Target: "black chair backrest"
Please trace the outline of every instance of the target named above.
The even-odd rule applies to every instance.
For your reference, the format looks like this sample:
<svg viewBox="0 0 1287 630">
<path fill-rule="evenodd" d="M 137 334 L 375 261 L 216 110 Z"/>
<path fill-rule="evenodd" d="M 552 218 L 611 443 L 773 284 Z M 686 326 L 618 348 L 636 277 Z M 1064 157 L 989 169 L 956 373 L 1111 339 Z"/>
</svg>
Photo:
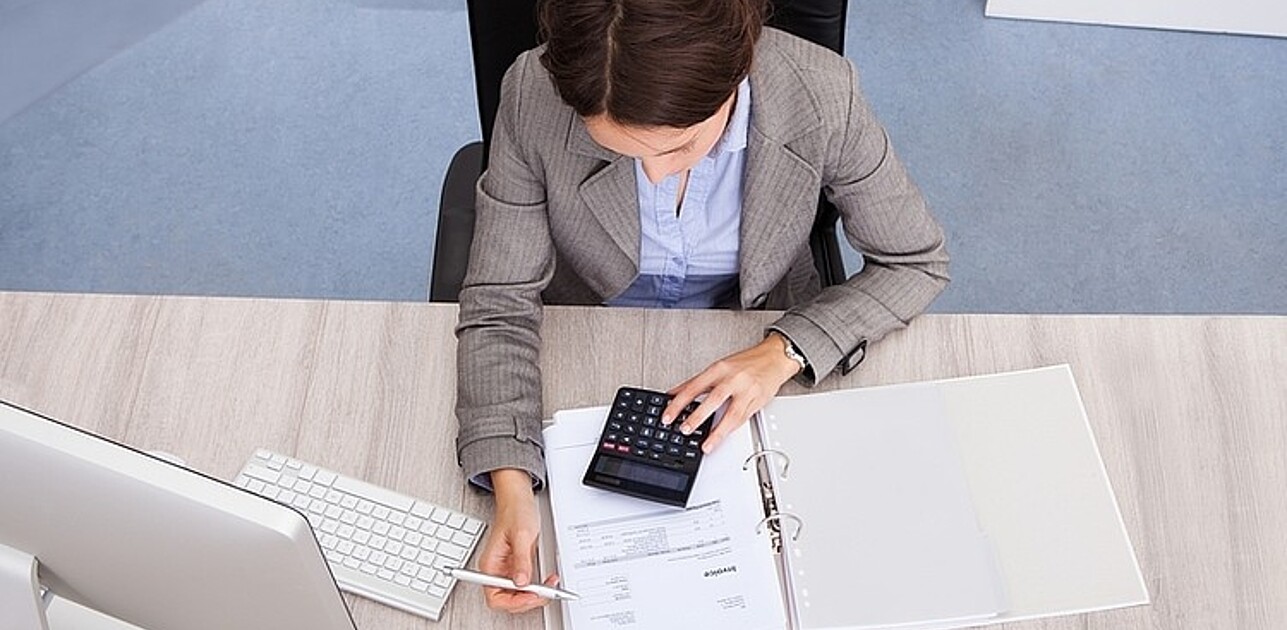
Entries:
<svg viewBox="0 0 1287 630">
<path fill-rule="evenodd" d="M 536 0 L 467 0 L 478 104 L 484 150 L 484 169 L 492 130 L 499 103 L 500 85 L 505 72 L 519 54 L 537 45 Z M 772 2 L 768 24 L 829 48 L 843 54 L 848 0 L 777 0 Z"/>
</svg>

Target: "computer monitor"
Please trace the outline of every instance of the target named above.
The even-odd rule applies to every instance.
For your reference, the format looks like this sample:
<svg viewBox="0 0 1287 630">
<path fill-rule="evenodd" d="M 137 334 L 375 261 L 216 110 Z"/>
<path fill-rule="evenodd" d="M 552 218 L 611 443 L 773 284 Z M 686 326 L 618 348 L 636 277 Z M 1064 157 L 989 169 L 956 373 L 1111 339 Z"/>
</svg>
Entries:
<svg viewBox="0 0 1287 630">
<path fill-rule="evenodd" d="M 354 630 L 354 624 L 305 517 L 295 511 L 221 481 L 13 405 L 0 400 L 0 628 L 45 628 L 44 608 L 51 594 L 144 629 L 218 630 L 264 628 L 279 630 Z"/>
</svg>

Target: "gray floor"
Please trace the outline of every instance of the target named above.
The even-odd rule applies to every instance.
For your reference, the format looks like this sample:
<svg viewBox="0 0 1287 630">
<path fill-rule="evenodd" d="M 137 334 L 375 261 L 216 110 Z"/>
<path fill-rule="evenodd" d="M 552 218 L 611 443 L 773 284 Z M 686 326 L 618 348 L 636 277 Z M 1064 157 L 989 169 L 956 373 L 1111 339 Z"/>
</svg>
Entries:
<svg viewBox="0 0 1287 630">
<path fill-rule="evenodd" d="M 177 2 L 151 0 L 0 0 L 0 272 L 0 289 L 414 300 L 425 299 L 441 176 L 455 149 L 478 136 L 463 0 L 216 0 Z M 1287 40 L 984 19 L 982 0 L 852 2 L 848 48 L 862 73 L 864 87 L 950 235 L 955 282 L 933 308 L 941 312 L 1138 312 L 1287 313 L 1287 66 Z M 76 4 L 95 7 L 91 19 L 65 20 Z"/>
</svg>

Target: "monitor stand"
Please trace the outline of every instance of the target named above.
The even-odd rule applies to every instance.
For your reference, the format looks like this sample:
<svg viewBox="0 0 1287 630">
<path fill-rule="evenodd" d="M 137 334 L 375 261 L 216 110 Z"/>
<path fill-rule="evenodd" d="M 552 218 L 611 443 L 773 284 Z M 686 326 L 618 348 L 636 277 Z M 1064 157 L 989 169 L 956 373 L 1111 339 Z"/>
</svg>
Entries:
<svg viewBox="0 0 1287 630">
<path fill-rule="evenodd" d="M 0 621 L 0 630 L 49 630 L 45 612 L 48 602 L 48 591 L 42 592 L 38 578 L 38 562 L 34 556 L 0 544 L 0 611 L 6 611 Z"/>
</svg>

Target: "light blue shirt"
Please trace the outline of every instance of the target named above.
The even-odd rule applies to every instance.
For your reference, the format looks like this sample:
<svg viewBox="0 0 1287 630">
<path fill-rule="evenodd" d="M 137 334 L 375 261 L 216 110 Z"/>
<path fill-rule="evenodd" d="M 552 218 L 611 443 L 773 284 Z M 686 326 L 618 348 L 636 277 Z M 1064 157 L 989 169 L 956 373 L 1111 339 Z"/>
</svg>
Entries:
<svg viewBox="0 0 1287 630">
<path fill-rule="evenodd" d="M 720 139 L 691 170 L 678 217 L 675 206 L 681 175 L 672 175 L 655 185 L 646 178 L 640 159 L 635 160 L 636 178 L 641 227 L 640 271 L 634 282 L 621 294 L 607 301 L 607 305 L 659 308 L 707 308 L 736 306 L 738 299 L 738 260 L 742 190 L 751 102 L 749 81 L 744 79 L 738 87 L 734 109 Z"/>
</svg>

